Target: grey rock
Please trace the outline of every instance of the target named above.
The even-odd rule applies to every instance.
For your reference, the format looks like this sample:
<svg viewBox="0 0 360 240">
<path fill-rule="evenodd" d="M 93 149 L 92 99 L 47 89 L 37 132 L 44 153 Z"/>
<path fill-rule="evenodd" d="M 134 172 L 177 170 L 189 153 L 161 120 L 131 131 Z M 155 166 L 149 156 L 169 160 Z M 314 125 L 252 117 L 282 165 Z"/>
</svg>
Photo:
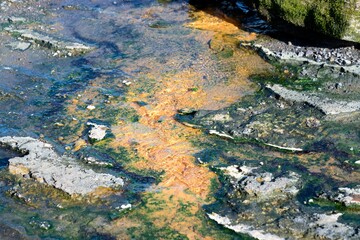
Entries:
<svg viewBox="0 0 360 240">
<path fill-rule="evenodd" d="M 356 233 L 355 229 L 348 225 L 338 222 L 338 218 L 343 214 L 340 213 L 336 213 L 338 214 L 314 214 L 312 222 L 309 225 L 310 229 L 316 233 L 314 234 L 317 238 L 324 239 L 359 239 L 360 235 Z"/>
<path fill-rule="evenodd" d="M 88 122 L 87 125 L 90 126 L 91 126 L 91 128 L 89 132 L 88 136 L 91 142 L 92 141 L 99 141 L 105 138 L 106 134 L 106 132 L 108 129 L 108 127 L 104 125 L 100 125 L 95 123 Z"/>
<path fill-rule="evenodd" d="M 9 137 L 0 137 L 0 144 L 10 147 L 25 154 L 23 157 L 14 157 L 9 160 L 9 170 L 12 174 L 29 176 L 39 182 L 47 184 L 63 191 L 71 195 L 86 195 L 92 193 L 100 187 L 111 188 L 116 188 L 124 185 L 124 179 L 108 174 L 102 173 L 97 173 L 90 169 L 83 168 L 77 163 L 76 159 L 66 156 L 60 156 L 56 153 L 51 145 L 36 139 L 28 137 Z"/>
<path fill-rule="evenodd" d="M 18 17 L 10 16 L 12 17 L 8 17 L 8 22 L 10 23 L 25 22 L 26 22 L 26 19 L 22 17 Z"/>
<path fill-rule="evenodd" d="M 336 89 L 341 89 L 343 87 L 343 83 L 339 82 L 340 83 L 336 83 L 335 86 Z"/>
<path fill-rule="evenodd" d="M 26 42 L 22 42 L 17 41 L 13 42 L 7 45 L 10 47 L 14 50 L 19 50 L 24 51 L 28 49 L 31 45 L 31 43 Z"/>
<path fill-rule="evenodd" d="M 306 54 L 302 51 L 300 51 L 298 54 L 299 57 L 302 57 Z"/>
<path fill-rule="evenodd" d="M 308 49 L 305 53 L 305 57 L 311 57 L 313 54 L 313 52 L 309 50 Z"/>
<path fill-rule="evenodd" d="M 349 113 L 354 112 L 360 110 L 360 101 L 337 101 L 324 97 L 309 93 L 304 93 L 291 90 L 276 84 L 274 85 L 267 85 L 267 88 L 271 90 L 278 95 L 288 101 L 298 102 L 302 102 L 307 103 L 317 108 L 327 115 L 333 115 L 343 113 Z"/>
<path fill-rule="evenodd" d="M 230 166 L 226 168 L 219 168 L 225 172 L 225 173 L 233 178 L 232 182 L 240 192 L 242 192 L 248 196 L 257 198 L 257 200 L 267 200 L 273 198 L 285 197 L 285 198 L 289 195 L 295 195 L 299 190 L 297 186 L 300 180 L 300 176 L 294 172 L 290 172 L 287 177 L 274 177 L 272 173 L 264 172 L 266 173 L 256 173 L 252 172 L 257 168 L 252 168 L 236 166 Z"/>
<path fill-rule="evenodd" d="M 360 64 L 354 64 L 351 61 L 350 65 L 343 65 L 344 59 L 348 64 L 350 60 L 345 57 L 339 51 L 333 54 L 337 57 L 329 60 L 329 62 L 326 61 L 325 58 L 319 59 L 321 58 L 315 58 L 315 52 L 308 49 L 305 53 L 305 56 L 299 56 L 291 49 L 286 44 L 281 46 L 286 49 L 282 51 L 280 56 L 279 52 L 272 47 L 272 43 L 263 43 L 259 44 L 249 44 L 249 45 L 260 52 L 264 56 L 268 59 L 275 59 L 283 62 L 299 64 L 306 63 L 314 66 L 318 66 L 322 65 L 325 67 L 333 68 L 339 71 L 342 67 L 347 72 L 356 74 L 360 75 Z M 334 59 L 334 62 L 330 61 Z M 242 44 L 245 46 L 247 44 Z M 359 53 L 356 55 L 359 56 Z"/>
<path fill-rule="evenodd" d="M 315 213 L 304 208 L 297 202 L 296 195 L 301 188 L 301 182 L 300 175 L 289 171 L 288 176 L 274 177 L 272 173 L 266 172 L 261 173 L 259 168 L 233 165 L 219 168 L 229 177 L 227 179 L 233 188 L 228 196 L 230 205 L 242 206 L 239 210 L 223 211 L 217 213 L 211 212 L 207 214 L 209 218 L 224 226 L 237 232 L 248 234 L 258 239 L 347 239 L 352 240 L 359 239 L 359 228 L 340 222 L 339 217 L 343 214 L 339 213 Z M 277 224 L 278 215 L 274 219 L 271 215 L 280 210 L 277 214 L 281 214 L 281 219 Z M 263 210 L 258 210 L 258 208 L 263 208 Z M 241 193 L 240 197 L 237 192 Z"/>
<path fill-rule="evenodd" d="M 350 65 L 353 63 L 349 60 L 345 59 L 343 59 L 342 64 L 345 65 Z"/>
<path fill-rule="evenodd" d="M 81 43 L 67 41 L 52 37 L 47 35 L 43 33 L 37 32 L 31 30 L 23 29 L 14 29 L 10 27 L 5 29 L 9 32 L 12 33 L 20 34 L 21 38 L 25 39 L 26 40 L 31 40 L 33 41 L 41 46 L 57 51 L 54 55 L 77 55 L 91 51 L 93 48 L 89 46 L 87 46 Z"/>
<path fill-rule="evenodd" d="M 354 188 L 339 188 L 339 194 L 333 199 L 336 201 L 345 204 L 345 206 L 360 205 L 360 185 Z"/>
<path fill-rule="evenodd" d="M 232 221 L 227 217 L 220 216 L 219 214 L 215 213 L 211 213 L 207 214 L 209 218 L 213 220 L 219 224 L 236 232 L 241 233 L 247 234 L 253 237 L 254 238 L 261 240 L 284 240 L 284 238 L 278 236 L 270 233 L 266 233 L 265 231 L 260 229 L 256 229 L 255 227 L 249 225 L 243 224 L 232 223 Z"/>
</svg>

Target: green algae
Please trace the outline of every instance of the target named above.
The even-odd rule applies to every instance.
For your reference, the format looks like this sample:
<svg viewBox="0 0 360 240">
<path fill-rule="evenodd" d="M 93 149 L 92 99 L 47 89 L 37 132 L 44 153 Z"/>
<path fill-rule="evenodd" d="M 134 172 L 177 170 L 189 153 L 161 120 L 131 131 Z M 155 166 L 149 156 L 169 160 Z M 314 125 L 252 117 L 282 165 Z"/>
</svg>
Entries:
<svg viewBox="0 0 360 240">
<path fill-rule="evenodd" d="M 250 77 L 252 81 L 263 84 L 279 84 L 290 89 L 300 91 L 317 91 L 325 83 L 328 78 L 326 77 L 318 79 L 310 78 L 303 77 L 299 74 L 302 69 L 302 66 L 290 64 L 281 64 L 275 61 L 270 62 L 274 66 L 273 70 L 263 74 L 257 74 Z"/>
</svg>

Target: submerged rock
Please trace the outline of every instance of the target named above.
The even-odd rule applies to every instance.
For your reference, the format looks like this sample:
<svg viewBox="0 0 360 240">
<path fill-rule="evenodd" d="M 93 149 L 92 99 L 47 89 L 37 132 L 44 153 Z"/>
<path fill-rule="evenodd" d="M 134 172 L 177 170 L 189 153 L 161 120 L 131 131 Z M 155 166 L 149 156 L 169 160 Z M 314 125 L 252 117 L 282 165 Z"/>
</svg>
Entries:
<svg viewBox="0 0 360 240">
<path fill-rule="evenodd" d="M 19 50 L 24 51 L 28 49 L 31 45 L 31 43 L 26 42 L 22 42 L 17 41 L 10 43 L 8 46 L 12 48 L 14 50 Z"/>
<path fill-rule="evenodd" d="M 116 188 L 124 185 L 124 179 L 108 174 L 102 173 L 97 173 L 90 169 L 86 169 L 80 166 L 73 157 L 60 156 L 56 153 L 51 145 L 36 139 L 28 137 L 2 137 L 0 140 L 0 144 L 11 148 L 24 154 L 24 157 L 14 157 L 9 160 L 9 170 L 11 174 L 21 175 L 32 178 L 39 182 L 47 184 L 63 191 L 71 195 L 84 195 L 92 193 L 101 187 L 108 188 Z"/>
<path fill-rule="evenodd" d="M 8 18 L 8 22 L 11 23 L 26 22 L 26 18 L 20 17 L 11 16 L 9 17 Z"/>
<path fill-rule="evenodd" d="M 15 239 L 20 240 L 24 240 L 33 239 L 24 235 L 18 230 L 12 227 L 0 222 L 0 239 L 5 240 L 11 240 Z"/>
<path fill-rule="evenodd" d="M 33 41 L 41 46 L 51 49 L 57 52 L 53 55 L 77 55 L 91 51 L 93 48 L 80 43 L 63 40 L 46 35 L 46 34 L 26 29 L 20 29 L 6 28 L 9 33 L 19 34 L 21 38 L 29 41 Z"/>
<path fill-rule="evenodd" d="M 12 49 L 17 50 L 25 51 L 26 50 L 31 46 L 31 43 L 23 42 L 12 42 L 14 43 L 10 43 L 9 45 Z"/>
</svg>

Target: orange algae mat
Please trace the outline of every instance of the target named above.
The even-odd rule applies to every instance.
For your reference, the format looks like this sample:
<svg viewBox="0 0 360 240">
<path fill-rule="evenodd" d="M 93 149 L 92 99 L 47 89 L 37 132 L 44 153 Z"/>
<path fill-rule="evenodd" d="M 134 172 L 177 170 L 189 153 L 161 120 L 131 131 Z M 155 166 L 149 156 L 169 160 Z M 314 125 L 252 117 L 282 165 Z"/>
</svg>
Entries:
<svg viewBox="0 0 360 240">
<path fill-rule="evenodd" d="M 191 140 L 204 136 L 201 131 L 187 127 L 176 121 L 174 117 L 179 109 L 188 108 L 213 110 L 223 108 L 237 101 L 246 94 L 253 92 L 257 88 L 248 79 L 250 75 L 267 70 L 270 66 L 254 53 L 239 47 L 240 42 L 252 41 L 256 38 L 255 34 L 242 31 L 234 25 L 202 11 L 192 12 L 193 21 L 184 26 L 191 29 L 197 41 L 203 44 L 209 44 L 209 48 L 204 52 L 199 53 L 200 57 L 193 67 L 169 72 L 164 74 L 161 66 L 147 62 L 132 62 L 133 66 L 146 64 L 151 70 L 151 74 L 146 74 L 145 79 L 156 79 L 154 86 L 149 91 L 138 91 L 144 86 L 144 81 L 137 81 L 128 86 L 126 97 L 127 106 L 139 116 L 139 121 L 133 122 L 119 121 L 110 128 L 115 139 L 106 143 L 107 147 L 114 149 L 121 147 L 135 151 L 139 160 L 128 163 L 124 167 L 131 170 L 135 168 L 138 172 L 152 170 L 162 172 L 160 182 L 141 194 L 144 200 L 141 206 L 136 207 L 119 218 L 113 221 L 112 225 L 102 231 L 112 233 L 120 239 L 130 239 L 129 230 L 148 231 L 143 227 L 145 219 L 158 229 L 170 229 L 175 232 L 190 239 L 214 239 L 217 234 L 213 230 L 205 231 L 200 230 L 208 227 L 202 211 L 202 205 L 212 203 L 211 188 L 212 183 L 217 181 L 216 175 L 206 166 L 197 163 L 194 154 L 202 150 L 192 146 Z M 97 89 L 103 83 L 104 79 L 98 78 L 93 81 L 90 89 L 85 89 L 77 98 L 68 102 L 68 114 L 80 119 L 89 117 L 91 113 L 84 111 L 78 111 L 78 106 L 83 105 L 87 99 L 95 99 L 98 94 Z M 225 75 L 227 80 L 218 82 L 214 84 L 208 84 L 201 71 L 202 66 L 209 68 L 214 65 Z M 86 145 L 85 141 L 76 137 L 68 140 L 74 143 L 73 151 L 77 151 Z M 139 105 L 138 102 L 146 102 L 146 105 Z M 78 136 L 82 131 L 85 129 L 78 129 Z M 177 66 L 175 58 L 173 65 Z M 112 105 L 117 103 L 108 103 Z"/>
</svg>

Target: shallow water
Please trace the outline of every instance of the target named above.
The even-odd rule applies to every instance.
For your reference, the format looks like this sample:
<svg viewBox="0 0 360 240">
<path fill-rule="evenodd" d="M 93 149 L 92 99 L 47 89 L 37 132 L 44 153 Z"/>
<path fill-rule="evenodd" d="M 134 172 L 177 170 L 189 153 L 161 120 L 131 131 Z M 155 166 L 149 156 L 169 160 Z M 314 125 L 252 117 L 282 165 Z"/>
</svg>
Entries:
<svg viewBox="0 0 360 240">
<path fill-rule="evenodd" d="M 73 198 L 60 191 L 31 180 L 9 174 L 6 161 L 17 154 L 4 149 L 0 149 L 0 225 L 9 230 L 0 232 L 0 238 L 11 239 L 11 234 L 17 234 L 25 239 L 241 239 L 251 239 L 219 226 L 207 218 L 206 211 L 230 211 L 225 201 L 226 184 L 212 167 L 236 164 L 258 164 L 263 161 L 269 170 L 281 174 L 285 171 L 290 170 L 305 174 L 318 173 L 318 162 L 313 163 L 314 159 L 327 159 L 327 153 L 320 153 L 316 156 L 298 155 L 277 152 L 251 143 L 238 144 L 215 137 L 181 124 L 175 117 L 180 109 L 218 110 L 228 107 L 259 89 L 258 85 L 250 80 L 253 74 L 267 73 L 274 68 L 251 50 L 240 47 L 240 42 L 253 41 L 257 36 L 254 32 L 269 32 L 271 28 L 253 15 L 241 15 L 241 9 L 224 16 L 213 7 L 204 9 L 196 4 L 192 5 L 185 1 L 68 1 L 17 1 L 1 5 L 7 16 L 24 16 L 28 21 L 14 24 L 19 28 L 33 29 L 59 38 L 82 43 L 95 47 L 93 51 L 77 56 L 57 56 L 56 51 L 34 44 L 25 51 L 13 50 L 8 44 L 17 40 L 18 36 L 10 35 L 3 27 L 0 34 L 3 43 L 0 47 L 0 136 L 29 136 L 47 141 L 53 145 L 59 154 L 67 154 L 77 157 L 79 164 L 101 172 L 106 172 L 126 178 L 126 186 L 119 192 L 81 199 Z M 87 138 L 89 128 L 85 125 L 89 121 L 107 125 L 110 131 L 104 140 L 91 144 Z M 82 159 L 91 156 L 113 166 L 107 167 L 85 164 Z M 309 186 L 299 196 L 299 203 L 309 199 L 316 193 Z M 355 213 L 349 212 L 343 218 L 355 225 L 360 221 Z M 337 170 L 330 164 L 324 168 L 340 172 L 339 179 L 347 174 L 340 166 Z M 356 182 L 360 177 L 353 171 L 350 182 Z M 316 184 L 322 178 L 322 174 L 313 177 Z M 120 207 L 130 203 L 132 207 L 126 210 Z M 330 179 L 327 185 L 340 184 Z M 283 169 L 278 170 L 277 165 L 284 165 Z M 242 17 L 232 18 L 235 13 Z M 4 21 L 2 26 L 10 25 Z M 239 26 L 249 31 L 240 30 Z M 96 108 L 89 110 L 90 105 Z"/>
</svg>

